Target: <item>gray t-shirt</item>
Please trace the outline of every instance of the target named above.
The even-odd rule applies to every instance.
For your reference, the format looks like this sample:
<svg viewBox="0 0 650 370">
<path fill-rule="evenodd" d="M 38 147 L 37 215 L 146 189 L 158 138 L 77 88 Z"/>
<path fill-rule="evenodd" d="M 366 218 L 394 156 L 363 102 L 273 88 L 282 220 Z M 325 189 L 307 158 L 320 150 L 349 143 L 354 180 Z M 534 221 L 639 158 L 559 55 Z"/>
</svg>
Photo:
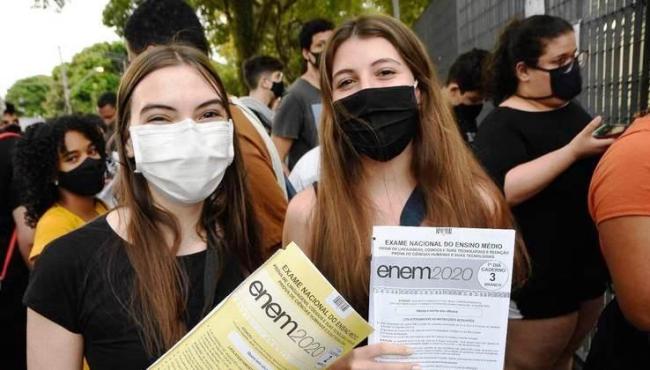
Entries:
<svg viewBox="0 0 650 370">
<path fill-rule="evenodd" d="M 298 160 L 308 151 L 318 145 L 318 125 L 322 107 L 320 91 L 308 82 L 301 78 L 299 78 L 289 87 L 287 95 L 284 96 L 274 117 L 272 131 L 273 135 L 294 140 L 288 155 L 288 166 L 291 170 Z"/>
</svg>

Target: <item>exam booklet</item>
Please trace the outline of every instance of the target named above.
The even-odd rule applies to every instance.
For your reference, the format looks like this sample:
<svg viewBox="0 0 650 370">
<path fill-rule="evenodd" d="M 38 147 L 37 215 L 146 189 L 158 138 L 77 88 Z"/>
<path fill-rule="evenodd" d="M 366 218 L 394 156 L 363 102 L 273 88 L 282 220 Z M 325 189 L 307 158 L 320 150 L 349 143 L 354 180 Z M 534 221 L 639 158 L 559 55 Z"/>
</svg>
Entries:
<svg viewBox="0 0 650 370">
<path fill-rule="evenodd" d="M 351 350 L 369 335 L 372 329 L 332 286 L 295 244 L 291 244 L 284 249 L 278 251 L 262 266 L 252 274 L 218 306 L 172 348 L 149 368 L 154 370 L 209 369 L 311 369 L 326 368 L 337 359 Z"/>
<path fill-rule="evenodd" d="M 373 228 L 369 312 L 369 321 L 375 330 L 369 338 L 369 343 L 386 342 L 408 345 L 415 353 L 408 357 L 382 357 L 383 361 L 406 361 L 420 364 L 423 369 L 503 370 L 511 285 L 515 237 L 515 230 L 386 226 Z"/>
</svg>

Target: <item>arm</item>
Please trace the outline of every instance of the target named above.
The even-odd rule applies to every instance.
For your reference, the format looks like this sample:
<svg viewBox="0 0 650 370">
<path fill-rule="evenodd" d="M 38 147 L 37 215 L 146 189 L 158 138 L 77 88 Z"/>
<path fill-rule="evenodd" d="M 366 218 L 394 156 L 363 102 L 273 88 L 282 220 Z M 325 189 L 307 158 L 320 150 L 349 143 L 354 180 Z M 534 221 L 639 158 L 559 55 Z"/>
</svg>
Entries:
<svg viewBox="0 0 650 370">
<path fill-rule="evenodd" d="M 283 233 L 283 245 L 288 245 L 291 241 L 295 242 L 308 257 L 311 258 L 311 247 L 310 243 L 311 227 L 311 219 L 316 202 L 316 194 L 312 186 L 299 193 L 292 199 L 288 206 Z M 418 369 L 413 363 L 382 363 L 375 361 L 375 357 L 389 354 L 407 356 L 412 352 L 405 346 L 387 343 L 379 343 L 357 348 L 333 364 L 329 369 L 338 370 L 360 369 L 377 370 L 405 370 Z"/>
<path fill-rule="evenodd" d="M 83 345 L 83 339 L 81 335 L 70 332 L 64 328 L 34 311 L 28 308 L 27 311 L 27 358 L 28 368 L 32 370 L 82 369 Z"/>
<path fill-rule="evenodd" d="M 570 167 L 577 160 L 604 152 L 614 141 L 614 139 L 597 139 L 592 137 L 592 133 L 601 124 L 601 117 L 596 117 L 566 146 L 531 161 L 519 165 L 513 168 L 506 173 L 504 184 L 504 192 L 508 203 L 513 207 L 531 198 L 543 190 L 556 178 Z"/>
<path fill-rule="evenodd" d="M 286 164 L 286 158 L 291 148 L 293 143 L 293 139 L 272 135 L 271 138 L 277 150 L 283 165 L 284 173 L 288 176 L 290 172 Z"/>
<path fill-rule="evenodd" d="M 34 229 L 28 226 L 25 220 L 25 214 L 26 210 L 24 206 L 20 206 L 13 210 L 13 217 L 15 225 L 16 225 L 17 241 L 20 252 L 26 264 L 31 268 L 32 266 L 29 260 L 29 257 L 34 240 Z"/>
<path fill-rule="evenodd" d="M 310 241 L 311 229 L 311 217 L 316 204 L 316 193 L 312 187 L 297 194 L 290 202 L 287 210 L 283 232 L 283 247 L 291 242 L 295 242 L 310 259 L 311 257 L 311 245 Z"/>
<path fill-rule="evenodd" d="M 627 216 L 610 219 L 602 222 L 598 226 L 603 254 L 615 285 L 617 298 L 621 309 L 628 320 L 639 329 L 645 331 L 650 331 L 650 284 L 646 284 L 650 279 L 650 248 L 648 243 L 650 239 L 650 217 L 644 216 Z"/>
</svg>

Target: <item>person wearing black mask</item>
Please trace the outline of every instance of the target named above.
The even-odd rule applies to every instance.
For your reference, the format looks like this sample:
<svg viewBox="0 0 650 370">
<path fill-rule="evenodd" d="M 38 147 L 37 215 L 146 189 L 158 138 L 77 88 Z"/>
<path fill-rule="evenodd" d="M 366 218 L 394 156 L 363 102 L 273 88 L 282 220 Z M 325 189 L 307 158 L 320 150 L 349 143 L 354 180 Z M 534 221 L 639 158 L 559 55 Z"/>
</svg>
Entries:
<svg viewBox="0 0 650 370">
<path fill-rule="evenodd" d="M 394 18 L 370 14 L 349 20 L 336 29 L 321 59 L 321 85 L 323 89 L 323 114 L 321 136 L 320 181 L 296 195 L 289 204 L 284 229 L 283 243 L 296 242 L 334 286 L 359 313 L 368 314 L 370 267 L 369 259 L 372 225 L 431 226 L 429 225 L 492 228 L 514 228 L 513 220 L 505 200 L 481 167 L 457 130 L 450 107 L 444 101 L 434 68 L 423 45 L 409 28 Z M 423 368 L 402 357 L 412 351 L 405 346 L 392 343 L 379 343 L 359 347 L 332 365 L 329 369 L 418 369 Z M 513 281 L 520 284 L 527 274 L 527 260 L 523 246 L 518 243 L 515 255 Z M 395 360 L 379 361 L 376 356 L 396 355 Z"/>
<path fill-rule="evenodd" d="M 305 67 L 304 73 L 291 84 L 282 100 L 274 117 L 272 132 L 272 139 L 277 149 L 281 160 L 286 160 L 287 165 L 285 171 L 287 175 L 301 157 L 307 152 L 318 145 L 318 128 L 322 107 L 319 74 L 320 55 L 332 33 L 334 26 L 330 21 L 322 19 L 316 19 L 306 22 L 303 26 L 299 35 L 300 48 Z"/>
<path fill-rule="evenodd" d="M 30 255 L 30 263 L 34 263 L 46 246 L 53 240 L 74 230 L 107 211 L 107 207 L 94 196 L 104 187 L 106 169 L 105 158 L 105 142 L 101 132 L 99 118 L 92 116 L 63 116 L 46 123 L 40 123 L 30 126 L 16 145 L 15 164 L 16 175 L 21 181 L 21 195 L 26 211 L 26 220 L 29 226 L 35 227 L 34 243 Z"/>
<path fill-rule="evenodd" d="M 462 54 L 454 61 L 448 73 L 446 85 L 443 88 L 443 92 L 448 101 L 452 106 L 456 117 L 460 132 L 467 143 L 471 144 L 475 138 L 477 130 L 477 117 L 481 112 L 483 107 L 484 97 L 482 86 L 482 73 L 485 62 L 489 56 L 489 52 L 475 48 L 470 51 Z"/>
<path fill-rule="evenodd" d="M 275 111 L 281 99 L 285 92 L 285 88 L 283 78 L 283 65 L 278 59 L 268 56 L 263 55 L 251 57 L 243 63 L 243 74 L 244 80 L 249 90 L 249 95 L 239 99 L 239 101 L 251 110 L 260 120 L 269 134 L 271 133 L 273 119 Z"/>
<path fill-rule="evenodd" d="M 501 35 L 488 68 L 491 96 L 497 106 L 481 124 L 474 144 L 478 157 L 503 192 L 514 213 L 532 262 L 532 275 L 524 287 L 513 295 L 516 305 L 511 308 L 522 320 L 511 320 L 508 330 L 508 346 L 506 354 L 506 369 L 571 369 L 573 354 L 593 327 L 601 311 L 608 273 L 600 254 L 597 231 L 588 213 L 587 197 L 590 180 L 601 153 L 606 150 L 613 140 L 593 138 L 592 134 L 601 122 L 601 117 L 592 118 L 574 99 L 581 91 L 581 66 L 585 55 L 577 50 L 575 33 L 570 23 L 560 18 L 547 15 L 536 15 L 508 25 Z"/>
</svg>

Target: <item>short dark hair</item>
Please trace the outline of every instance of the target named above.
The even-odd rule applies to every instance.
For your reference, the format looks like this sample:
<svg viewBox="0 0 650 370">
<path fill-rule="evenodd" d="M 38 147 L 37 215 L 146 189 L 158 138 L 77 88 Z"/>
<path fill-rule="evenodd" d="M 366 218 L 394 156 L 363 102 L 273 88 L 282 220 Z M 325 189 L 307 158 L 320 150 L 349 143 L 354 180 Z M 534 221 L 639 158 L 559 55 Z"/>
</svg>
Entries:
<svg viewBox="0 0 650 370">
<path fill-rule="evenodd" d="M 97 107 L 100 108 L 105 107 L 103 106 L 109 105 L 113 107 L 116 107 L 116 94 L 113 92 L 105 92 L 98 98 L 97 103 Z"/>
<path fill-rule="evenodd" d="M 5 108 L 3 112 L 3 114 L 9 114 L 14 115 L 16 114 L 16 110 L 15 105 L 9 102 L 5 102 Z"/>
<path fill-rule="evenodd" d="M 196 48 L 209 55 L 209 45 L 203 28 L 194 9 L 183 0 L 146 0 L 140 4 L 126 22 L 124 33 L 130 49 L 133 53 L 139 54 L 152 45 L 164 45 L 174 42 L 181 43 Z"/>
<path fill-rule="evenodd" d="M 548 41 L 570 32 L 574 32 L 573 26 L 568 22 L 560 17 L 547 15 L 536 15 L 520 20 L 516 19 L 510 22 L 501 33 L 487 69 L 488 92 L 495 103 L 498 104 L 516 92 L 519 83 L 515 71 L 517 63 L 522 62 L 530 66 L 536 66 L 539 58 L 544 52 Z"/>
<path fill-rule="evenodd" d="M 246 60 L 243 65 L 243 74 L 244 80 L 249 89 L 255 89 L 258 85 L 262 74 L 268 72 L 283 71 L 283 64 L 277 59 L 270 56 L 262 55 L 260 56 L 254 56 Z"/>
<path fill-rule="evenodd" d="M 485 50 L 474 48 L 473 49 L 460 55 L 451 66 L 448 73 L 446 85 L 448 85 L 453 82 L 457 84 L 462 93 L 469 91 L 478 91 L 482 92 L 482 75 L 484 66 L 490 54 Z"/>
<path fill-rule="evenodd" d="M 301 29 L 299 36 L 299 41 L 301 49 L 305 49 L 309 50 L 311 46 L 313 36 L 318 33 L 335 29 L 334 28 L 334 24 L 330 21 L 321 18 L 317 18 L 309 21 L 304 24 Z"/>
</svg>

